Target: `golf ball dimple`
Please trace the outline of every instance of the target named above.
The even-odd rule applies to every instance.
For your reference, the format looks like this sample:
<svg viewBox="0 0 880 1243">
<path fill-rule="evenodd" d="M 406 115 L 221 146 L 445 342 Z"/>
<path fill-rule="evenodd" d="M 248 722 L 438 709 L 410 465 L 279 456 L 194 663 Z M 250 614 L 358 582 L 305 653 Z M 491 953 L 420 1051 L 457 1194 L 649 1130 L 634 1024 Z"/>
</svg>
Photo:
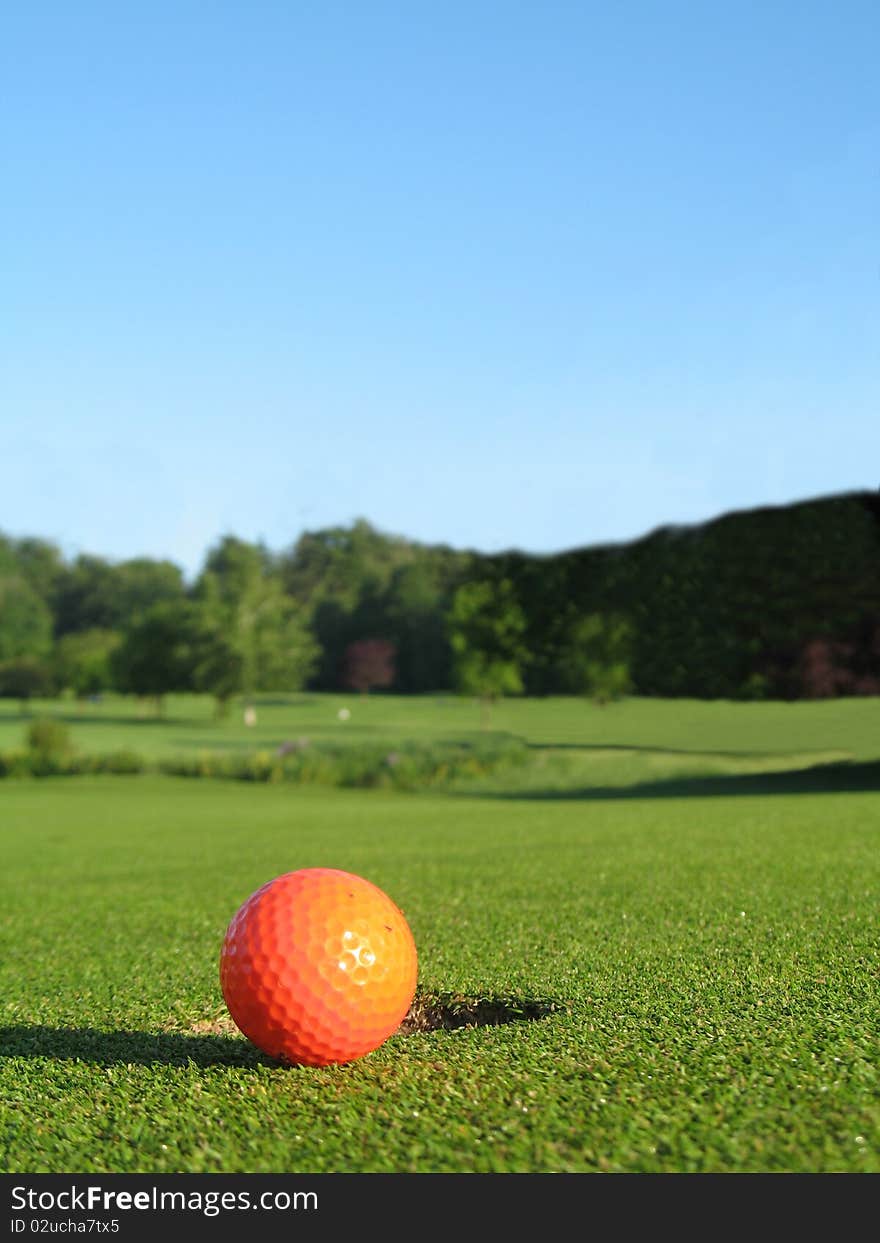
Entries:
<svg viewBox="0 0 880 1243">
<path fill-rule="evenodd" d="M 412 933 L 403 914 L 386 893 L 361 876 L 332 868 L 307 868 L 281 875 L 263 885 L 244 902 L 229 924 L 220 954 L 220 986 L 232 1019 L 245 1036 L 268 1055 L 298 1065 L 320 1066 L 352 1061 L 374 1050 L 398 1029 L 413 1000 L 417 979 L 417 955 Z"/>
</svg>

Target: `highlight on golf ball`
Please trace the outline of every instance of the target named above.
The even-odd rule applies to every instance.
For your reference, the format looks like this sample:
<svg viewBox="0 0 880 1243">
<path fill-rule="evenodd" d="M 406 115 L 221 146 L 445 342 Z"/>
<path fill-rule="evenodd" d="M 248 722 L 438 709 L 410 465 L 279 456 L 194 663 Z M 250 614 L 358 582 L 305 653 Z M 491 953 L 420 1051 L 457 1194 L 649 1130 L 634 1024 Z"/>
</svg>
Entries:
<svg viewBox="0 0 880 1243">
<path fill-rule="evenodd" d="M 321 1066 L 352 1061 L 376 1049 L 398 1029 L 412 1002 L 417 982 L 417 951 L 407 919 L 387 894 L 365 878 L 333 868 L 306 868 L 281 875 L 263 885 L 244 902 L 228 926 L 220 954 L 220 986 L 232 1019 L 244 1035 L 267 1055 L 298 1065 Z"/>
</svg>

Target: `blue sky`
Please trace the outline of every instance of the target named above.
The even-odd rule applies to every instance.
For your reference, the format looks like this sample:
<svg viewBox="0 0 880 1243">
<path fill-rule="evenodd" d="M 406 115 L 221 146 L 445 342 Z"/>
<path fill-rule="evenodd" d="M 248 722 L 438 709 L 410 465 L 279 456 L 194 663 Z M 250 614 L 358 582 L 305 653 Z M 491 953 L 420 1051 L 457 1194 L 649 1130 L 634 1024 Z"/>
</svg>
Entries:
<svg viewBox="0 0 880 1243">
<path fill-rule="evenodd" d="M 16 3 L 3 10 L 0 59 L 0 531 L 54 538 L 67 553 L 169 557 L 191 573 L 223 532 L 285 548 L 303 531 L 364 517 L 386 531 L 459 547 L 545 551 L 633 538 L 666 522 L 700 522 L 721 512 L 880 485 L 880 10 L 875 1 L 740 3 L 353 3 L 267 2 Z"/>
</svg>

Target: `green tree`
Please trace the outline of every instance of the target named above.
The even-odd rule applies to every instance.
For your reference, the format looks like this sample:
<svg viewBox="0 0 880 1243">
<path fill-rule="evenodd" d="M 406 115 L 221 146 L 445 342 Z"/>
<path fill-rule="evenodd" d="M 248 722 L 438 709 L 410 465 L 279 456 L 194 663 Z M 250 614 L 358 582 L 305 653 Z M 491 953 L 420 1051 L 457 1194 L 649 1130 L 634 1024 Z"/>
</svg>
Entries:
<svg viewBox="0 0 880 1243">
<path fill-rule="evenodd" d="M 193 689 L 193 652 L 194 608 L 189 602 L 166 601 L 155 605 L 135 619 L 125 632 L 119 645 L 113 652 L 111 663 L 115 683 L 121 691 L 154 700 L 158 714 L 162 712 L 165 694 Z"/>
<path fill-rule="evenodd" d="M 223 631 L 240 667 L 239 689 L 248 696 L 265 691 L 301 689 L 313 670 L 318 656 L 318 647 L 309 629 L 304 610 L 285 594 L 271 557 L 264 548 L 227 536 L 210 554 L 196 586 L 195 595 L 208 628 Z M 207 664 L 219 673 L 218 663 L 212 658 Z"/>
<path fill-rule="evenodd" d="M 287 595 L 299 604 L 318 645 L 319 659 L 310 681 L 320 689 L 336 688 L 345 666 L 345 651 L 349 644 L 369 634 L 379 634 L 395 640 L 389 626 L 387 591 L 392 578 L 397 570 L 414 562 L 419 554 L 418 547 L 408 540 L 378 531 L 361 517 L 349 527 L 334 527 L 303 534 L 294 546 L 279 558 L 281 581 Z"/>
<path fill-rule="evenodd" d="M 396 686 L 405 692 L 447 689 L 452 685 L 452 657 L 445 618 L 455 589 L 467 576 L 478 555 L 454 550 L 444 545 L 425 545 L 377 530 L 362 518 L 345 527 L 334 527 L 304 533 L 292 548 L 281 554 L 277 562 L 285 592 L 304 609 L 322 655 L 309 684 L 321 689 L 335 689 L 344 675 L 346 648 L 366 635 L 379 635 L 394 643 L 398 653 Z"/>
<path fill-rule="evenodd" d="M 70 633 L 59 639 L 56 645 L 54 663 L 56 681 L 60 689 L 71 690 L 78 699 L 104 692 L 113 687 L 113 654 L 123 640 L 121 634 L 116 631 L 94 628 L 86 631 Z"/>
<path fill-rule="evenodd" d="M 54 593 L 55 630 L 58 636 L 92 629 L 123 630 L 153 605 L 164 602 L 181 602 L 186 594 L 181 569 L 170 562 L 138 558 L 114 564 L 100 557 L 81 555 L 57 575 Z"/>
<path fill-rule="evenodd" d="M 442 690 L 450 687 L 452 676 L 452 653 L 444 617 L 451 604 L 452 593 L 442 581 L 439 569 L 427 557 L 416 563 L 402 567 L 395 572 L 387 592 L 387 634 L 396 644 L 397 684 L 402 691 L 413 693 Z"/>
<path fill-rule="evenodd" d="M 528 656 L 523 639 L 526 628 L 526 619 L 508 579 L 475 581 L 461 585 L 455 592 L 447 621 L 454 662 L 454 676 L 458 690 L 479 698 L 483 728 L 488 728 L 491 702 L 506 694 L 520 694 L 523 688 L 522 668 Z"/>
<path fill-rule="evenodd" d="M 144 612 L 155 604 L 163 602 L 182 602 L 186 596 L 186 589 L 181 568 L 173 562 L 142 557 L 130 559 L 117 563 L 112 568 L 112 591 L 119 612 L 117 623 L 124 622 Z"/>
<path fill-rule="evenodd" d="M 60 549 L 52 542 L 32 537 L 26 537 L 15 541 L 13 548 L 14 556 L 18 571 L 51 610 L 54 605 L 54 597 L 58 581 L 64 570 L 63 558 Z"/>
<path fill-rule="evenodd" d="M 630 664 L 633 633 L 630 623 L 621 615 L 593 613 L 576 620 L 572 625 L 568 642 L 562 654 L 560 671 L 565 689 L 573 693 L 588 695 L 602 706 L 622 697 L 631 690 Z"/>
<path fill-rule="evenodd" d="M 296 604 L 284 595 L 279 582 L 268 583 L 257 614 L 252 624 L 253 677 L 252 689 L 257 692 L 277 690 L 286 691 L 300 690 L 307 682 L 319 659 L 320 649 Z"/>
<path fill-rule="evenodd" d="M 21 656 L 0 663 L 0 698 L 19 699 L 21 714 L 26 715 L 29 709 L 29 699 L 50 695 L 53 689 L 50 670 L 47 663 L 43 660 L 28 656 Z"/>
<path fill-rule="evenodd" d="M 18 699 L 23 714 L 27 712 L 30 698 L 49 694 L 52 689 L 49 655 L 52 641 L 52 615 L 46 603 L 20 571 L 15 558 L 15 545 L 4 539 L 0 545 L 0 697 Z"/>
<path fill-rule="evenodd" d="M 46 604 L 21 575 L 6 574 L 0 577 L 0 664 L 28 657 L 41 662 L 48 656 L 51 647 L 52 617 Z"/>
<path fill-rule="evenodd" d="M 192 670 L 193 686 L 195 690 L 212 695 L 215 701 L 215 714 L 221 718 L 227 715 L 230 700 L 242 691 L 243 683 L 244 663 L 242 653 L 221 623 L 214 620 L 200 608 L 194 620 L 192 635 Z"/>
<path fill-rule="evenodd" d="M 383 588 L 398 567 L 412 562 L 416 556 L 416 547 L 404 538 L 381 533 L 362 517 L 348 527 L 334 527 L 303 534 L 291 550 L 282 555 L 279 563 L 283 584 L 287 593 L 306 606 L 320 599 L 333 598 L 350 611 L 358 604 L 365 583 L 371 582 Z"/>
<path fill-rule="evenodd" d="M 18 569 L 12 540 L 0 532 L 0 577 L 4 577 L 16 573 Z"/>
<path fill-rule="evenodd" d="M 56 581 L 54 603 L 56 636 L 91 629 L 114 629 L 127 624 L 129 618 L 121 616 L 113 591 L 113 570 L 109 562 L 102 558 L 88 555 L 80 555 L 72 563 L 65 566 Z"/>
</svg>

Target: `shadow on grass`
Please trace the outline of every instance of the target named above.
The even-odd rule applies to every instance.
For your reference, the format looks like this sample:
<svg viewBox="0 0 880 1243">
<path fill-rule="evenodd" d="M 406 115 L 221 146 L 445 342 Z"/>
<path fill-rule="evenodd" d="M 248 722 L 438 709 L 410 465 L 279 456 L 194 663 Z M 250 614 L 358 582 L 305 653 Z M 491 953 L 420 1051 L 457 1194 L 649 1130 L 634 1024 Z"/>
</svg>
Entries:
<svg viewBox="0 0 880 1243">
<path fill-rule="evenodd" d="M 196 1025 L 204 1029 L 195 1034 L 133 1031 L 106 1032 L 91 1028 L 55 1028 L 43 1025 L 19 1025 L 0 1028 L 0 1058 L 7 1057 L 69 1061 L 103 1066 L 134 1065 L 277 1067 L 283 1063 L 267 1056 L 237 1032 L 228 1016 L 208 1024 Z M 404 1037 L 416 1033 L 500 1025 L 546 1018 L 563 1008 L 560 1002 L 496 997 L 470 997 L 452 994 L 439 996 L 417 996 L 395 1035 Z"/>
<path fill-rule="evenodd" d="M 237 733 L 231 736 L 218 731 L 217 735 L 192 737 L 176 740 L 175 744 L 184 749 L 221 750 L 235 749 L 247 753 L 271 750 L 300 736 L 292 729 L 288 734 L 267 736 L 258 734 L 249 736 L 243 736 Z M 347 724 L 336 732 L 332 725 L 323 724 L 318 733 L 308 738 L 308 744 L 316 749 L 326 746 L 348 746 L 344 734 L 374 734 L 378 731 L 369 725 L 353 726 Z"/>
<path fill-rule="evenodd" d="M 253 697 L 252 703 L 256 707 L 309 707 L 317 705 L 320 701 L 315 697 L 285 696 L 258 696 Z"/>
<path fill-rule="evenodd" d="M 880 761 L 865 762 L 836 762 L 799 769 L 743 774 L 728 774 L 677 776 L 624 786 L 597 786 L 568 789 L 543 789 L 488 792 L 468 791 L 462 795 L 471 798 L 548 801 L 561 800 L 599 801 L 668 798 L 791 795 L 812 795 L 826 793 L 880 792 Z"/>
<path fill-rule="evenodd" d="M 140 716 L 109 715 L 84 713 L 67 712 L 48 714 L 52 719 L 75 725 L 116 726 L 127 726 L 144 727 L 158 726 L 173 728 L 198 726 L 204 728 L 206 718 L 186 718 L 175 716 L 162 716 L 156 715 Z"/>
<path fill-rule="evenodd" d="M 763 760 L 773 753 L 766 750 L 730 750 L 708 749 L 699 747 L 681 748 L 672 748 L 654 745 L 637 745 L 621 743 L 539 743 L 525 742 L 526 747 L 530 750 L 551 752 L 558 751 L 574 751 L 583 753 L 606 752 L 677 756 L 708 756 L 722 758 Z M 820 753 L 826 755 L 835 748 L 823 748 Z M 809 750 L 798 751 L 799 755 L 810 755 Z"/>
<path fill-rule="evenodd" d="M 167 1033 L 132 1031 L 107 1032 L 89 1028 L 58 1028 L 22 1025 L 0 1028 L 0 1057 L 41 1058 L 81 1062 L 105 1066 L 123 1065 L 234 1066 L 278 1065 L 275 1061 L 265 1056 L 244 1038 L 226 1035 Z"/>
</svg>

